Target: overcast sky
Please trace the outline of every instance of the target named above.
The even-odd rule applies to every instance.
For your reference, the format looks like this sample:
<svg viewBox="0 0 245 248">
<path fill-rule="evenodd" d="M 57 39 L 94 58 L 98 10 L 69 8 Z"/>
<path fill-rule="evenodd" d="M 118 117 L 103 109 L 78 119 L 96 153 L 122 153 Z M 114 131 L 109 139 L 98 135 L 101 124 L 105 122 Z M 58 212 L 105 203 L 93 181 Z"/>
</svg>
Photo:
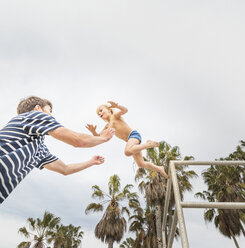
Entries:
<svg viewBox="0 0 245 248">
<path fill-rule="evenodd" d="M 234 151 L 240 140 L 245 138 L 245 103 L 244 99 L 245 85 L 244 63 L 245 53 L 245 2 L 241 0 L 214 0 L 210 1 L 190 0 L 174 0 L 170 1 L 156 0 L 74 0 L 70 1 L 58 0 L 46 1 L 28 0 L 0 1 L 0 109 L 1 115 L 0 124 L 2 128 L 16 113 L 16 108 L 21 98 L 31 95 L 36 95 L 51 100 L 54 106 L 53 116 L 63 125 L 76 131 L 88 133 L 85 127 L 87 123 L 97 124 L 99 131 L 106 124 L 95 115 L 97 106 L 111 99 L 130 109 L 125 118 L 131 127 L 141 133 L 144 141 L 150 139 L 159 141 L 164 140 L 173 146 L 179 146 L 182 155 L 192 155 L 197 160 L 212 160 L 227 156 Z M 132 158 L 123 156 L 125 143 L 115 137 L 109 142 L 94 148 L 86 149 L 74 148 L 46 136 L 46 143 L 52 153 L 67 163 L 84 161 L 96 154 L 105 156 L 105 163 L 67 177 L 45 170 L 34 169 L 0 207 L 0 248 L 12 248 L 25 239 L 17 233 L 18 228 L 24 226 L 28 217 L 40 218 L 46 210 L 60 217 L 63 224 L 79 225 L 85 233 L 82 248 L 103 248 L 108 247 L 94 237 L 93 230 L 103 214 L 85 215 L 84 211 L 88 204 L 93 201 L 91 187 L 96 184 L 106 191 L 110 175 L 118 174 L 123 187 L 128 183 L 134 184 L 135 167 Z M 184 210 L 190 246 L 199 248 L 234 247 L 233 241 L 223 237 L 211 224 L 205 224 L 202 217 L 204 210 Z M 194 187 L 193 194 L 206 188 L 199 179 L 192 181 Z M 241 247 L 245 247 L 244 237 L 237 240 Z M 181 241 L 175 241 L 173 247 L 177 248 L 181 247 Z M 194 199 L 189 193 L 185 199 Z M 198 172 L 204 170 L 193 167 Z"/>
</svg>

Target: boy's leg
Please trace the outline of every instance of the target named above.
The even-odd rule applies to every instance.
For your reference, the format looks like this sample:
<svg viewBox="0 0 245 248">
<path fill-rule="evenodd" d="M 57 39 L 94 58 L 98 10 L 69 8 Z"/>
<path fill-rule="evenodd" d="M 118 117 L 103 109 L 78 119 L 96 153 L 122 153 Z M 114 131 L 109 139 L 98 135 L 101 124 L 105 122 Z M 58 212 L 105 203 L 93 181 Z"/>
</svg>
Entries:
<svg viewBox="0 0 245 248">
<path fill-rule="evenodd" d="M 159 146 L 159 143 L 154 141 L 148 140 L 146 143 L 140 144 L 139 145 L 140 141 L 138 139 L 134 138 L 130 138 L 127 142 L 125 149 L 125 154 L 126 156 L 130 156 L 136 153 L 138 153 L 143 150 L 148 148 L 157 147 Z"/>
<path fill-rule="evenodd" d="M 133 154 L 133 157 L 136 163 L 139 167 L 148 169 L 153 170 L 160 173 L 163 176 L 167 179 L 168 179 L 168 176 L 165 171 L 163 166 L 158 166 L 153 164 L 153 163 L 145 161 L 144 160 L 141 152 Z"/>
</svg>

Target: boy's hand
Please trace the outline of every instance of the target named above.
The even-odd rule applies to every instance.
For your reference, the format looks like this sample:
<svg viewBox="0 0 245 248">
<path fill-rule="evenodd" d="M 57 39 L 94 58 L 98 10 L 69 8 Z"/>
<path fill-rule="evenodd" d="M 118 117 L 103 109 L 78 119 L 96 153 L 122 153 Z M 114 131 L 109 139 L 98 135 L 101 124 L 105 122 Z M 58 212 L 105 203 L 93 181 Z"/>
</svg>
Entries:
<svg viewBox="0 0 245 248">
<path fill-rule="evenodd" d="M 92 161 L 90 162 L 94 165 L 98 165 L 104 163 L 104 158 L 100 156 L 96 155 L 97 156 L 93 156 L 90 161 Z"/>
<path fill-rule="evenodd" d="M 116 103 L 112 101 L 108 101 L 109 104 L 111 104 L 110 108 L 117 108 L 118 107 L 118 103 Z"/>
<path fill-rule="evenodd" d="M 104 130 L 100 133 L 100 136 L 105 139 L 105 141 L 109 141 L 111 139 L 115 133 L 115 129 L 113 128 L 108 128 Z"/>
<path fill-rule="evenodd" d="M 88 124 L 85 126 L 93 135 L 96 131 L 97 126 L 96 125 Z"/>
</svg>

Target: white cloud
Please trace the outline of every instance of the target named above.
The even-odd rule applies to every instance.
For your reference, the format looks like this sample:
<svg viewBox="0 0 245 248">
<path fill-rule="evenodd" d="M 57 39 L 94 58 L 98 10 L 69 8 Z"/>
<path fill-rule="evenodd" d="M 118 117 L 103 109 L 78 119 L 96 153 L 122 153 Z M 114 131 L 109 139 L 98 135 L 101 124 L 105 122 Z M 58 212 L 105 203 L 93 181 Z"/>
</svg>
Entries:
<svg viewBox="0 0 245 248">
<path fill-rule="evenodd" d="M 1 234 L 0 241 L 0 248 L 15 247 L 21 242 L 25 240 L 19 233 L 18 235 L 18 229 L 26 225 L 26 219 L 22 218 L 22 217 L 11 214 L 0 213 L 0 230 Z"/>
</svg>

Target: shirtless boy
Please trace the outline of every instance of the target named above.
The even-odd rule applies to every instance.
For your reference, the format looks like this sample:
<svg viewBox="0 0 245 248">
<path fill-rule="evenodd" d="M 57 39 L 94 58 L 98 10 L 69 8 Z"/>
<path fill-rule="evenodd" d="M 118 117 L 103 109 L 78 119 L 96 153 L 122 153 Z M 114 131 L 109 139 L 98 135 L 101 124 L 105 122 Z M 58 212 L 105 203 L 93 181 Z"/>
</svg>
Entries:
<svg viewBox="0 0 245 248">
<path fill-rule="evenodd" d="M 104 105 L 100 105 L 97 109 L 97 113 L 99 117 L 103 119 L 107 123 L 105 127 L 102 132 L 107 129 L 111 128 L 115 129 L 115 135 L 126 142 L 125 153 L 126 156 L 133 156 L 136 163 L 139 167 L 149 169 L 158 172 L 166 178 L 169 178 L 165 171 L 163 166 L 158 166 L 150 162 L 144 160 L 143 156 L 141 151 L 145 149 L 159 146 L 159 143 L 148 139 L 146 143 L 141 144 L 141 135 L 137 131 L 132 129 L 124 120 L 121 116 L 128 112 L 127 108 L 116 103 L 112 101 L 107 101 L 111 106 Z M 96 126 L 89 124 L 85 127 L 95 136 L 99 136 L 100 134 L 96 132 Z M 116 112 L 112 109 L 115 108 L 120 110 Z"/>
</svg>

